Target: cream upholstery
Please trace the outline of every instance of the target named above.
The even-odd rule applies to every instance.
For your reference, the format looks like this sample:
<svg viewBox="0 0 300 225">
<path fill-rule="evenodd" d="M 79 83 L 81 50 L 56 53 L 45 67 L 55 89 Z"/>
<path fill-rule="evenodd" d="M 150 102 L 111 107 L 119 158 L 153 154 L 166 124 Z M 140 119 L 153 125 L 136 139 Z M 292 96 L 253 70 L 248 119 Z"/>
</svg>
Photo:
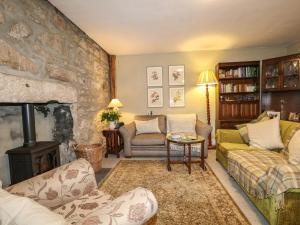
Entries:
<svg viewBox="0 0 300 225">
<path fill-rule="evenodd" d="M 42 205 L 47 207 L 56 213 L 63 216 L 66 224 L 89 225 L 115 225 L 119 224 L 126 225 L 136 225 L 143 224 L 148 221 L 151 217 L 155 215 L 158 207 L 157 202 L 153 194 L 149 191 L 143 188 L 138 188 L 126 193 L 115 200 L 109 195 L 97 189 L 94 171 L 89 163 L 85 159 L 80 159 L 43 174 L 30 179 L 5 189 L 13 194 L 30 198 Z"/>
</svg>

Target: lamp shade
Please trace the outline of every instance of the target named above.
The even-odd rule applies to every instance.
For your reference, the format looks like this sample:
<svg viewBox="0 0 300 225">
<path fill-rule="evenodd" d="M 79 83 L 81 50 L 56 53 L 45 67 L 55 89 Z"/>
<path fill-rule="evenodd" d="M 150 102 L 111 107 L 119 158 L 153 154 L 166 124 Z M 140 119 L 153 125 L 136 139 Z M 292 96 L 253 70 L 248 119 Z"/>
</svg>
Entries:
<svg viewBox="0 0 300 225">
<path fill-rule="evenodd" d="M 211 70 L 205 70 L 207 71 L 202 71 L 199 76 L 197 83 L 197 85 L 201 86 L 202 85 L 216 85 L 218 82 L 216 77 L 213 71 Z"/>
<path fill-rule="evenodd" d="M 109 104 L 108 107 L 109 108 L 119 108 L 123 106 L 123 104 L 118 100 L 120 99 L 112 99 Z"/>
</svg>

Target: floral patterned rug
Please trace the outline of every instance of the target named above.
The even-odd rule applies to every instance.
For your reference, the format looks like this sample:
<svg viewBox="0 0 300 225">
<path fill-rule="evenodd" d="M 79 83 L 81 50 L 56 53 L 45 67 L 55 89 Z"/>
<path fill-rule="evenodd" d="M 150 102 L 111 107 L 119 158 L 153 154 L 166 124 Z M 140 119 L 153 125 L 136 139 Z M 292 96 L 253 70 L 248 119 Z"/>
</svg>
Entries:
<svg viewBox="0 0 300 225">
<path fill-rule="evenodd" d="M 208 167 L 207 171 L 203 171 L 198 164 L 193 164 L 191 176 L 189 175 L 185 165 L 172 165 L 172 171 L 168 172 L 166 168 L 166 162 L 162 161 L 153 161 L 149 160 L 145 161 L 139 160 L 121 160 L 115 168 L 110 173 L 100 186 L 100 190 L 108 193 L 116 197 L 139 186 L 144 187 L 152 191 L 158 200 L 158 205 L 159 209 L 157 215 L 157 219 L 150 225 L 251 225 L 239 209 L 212 171 Z"/>
</svg>

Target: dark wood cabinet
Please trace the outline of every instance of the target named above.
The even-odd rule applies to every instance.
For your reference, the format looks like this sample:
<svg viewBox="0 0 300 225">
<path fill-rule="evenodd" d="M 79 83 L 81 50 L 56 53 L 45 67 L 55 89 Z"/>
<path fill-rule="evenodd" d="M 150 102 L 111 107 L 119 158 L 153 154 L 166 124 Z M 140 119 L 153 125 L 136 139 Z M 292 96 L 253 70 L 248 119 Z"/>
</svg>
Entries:
<svg viewBox="0 0 300 225">
<path fill-rule="evenodd" d="M 296 90 L 300 90 L 300 73 L 299 66 L 300 54 L 295 54 L 297 55 L 292 55 L 281 57 L 263 60 L 262 63 L 262 92 L 272 92 Z"/>
<path fill-rule="evenodd" d="M 268 59 L 262 61 L 262 102 L 261 107 L 262 111 L 269 110 L 278 111 L 281 115 L 281 119 L 288 120 L 290 113 L 300 113 L 300 73 L 299 69 L 300 59 L 300 54 L 291 55 Z"/>
<path fill-rule="evenodd" d="M 260 61 L 248 61 L 246 62 L 235 62 L 221 63 L 217 64 L 216 69 L 216 74 L 218 78 L 218 83 L 217 114 L 217 128 L 234 128 L 234 125 L 250 121 L 258 116 L 260 112 Z"/>
</svg>

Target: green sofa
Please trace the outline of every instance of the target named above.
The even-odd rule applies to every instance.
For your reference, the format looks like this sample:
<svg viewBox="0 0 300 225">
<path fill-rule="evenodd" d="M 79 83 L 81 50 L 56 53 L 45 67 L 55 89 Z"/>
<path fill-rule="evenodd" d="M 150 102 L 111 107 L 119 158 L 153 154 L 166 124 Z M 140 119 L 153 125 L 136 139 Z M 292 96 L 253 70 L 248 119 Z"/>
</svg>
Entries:
<svg viewBox="0 0 300 225">
<path fill-rule="evenodd" d="M 300 189 L 289 189 L 289 190 L 279 195 L 275 195 L 268 198 L 258 199 L 248 193 L 244 190 L 249 198 L 256 206 L 269 222 L 272 225 L 300 225 Z M 218 129 L 216 138 L 217 140 L 216 159 L 226 170 L 228 166 L 228 153 L 231 151 L 245 150 L 252 151 L 257 151 L 258 149 L 250 146 L 244 143 L 242 139 L 238 130 L 222 129 Z M 300 126 L 300 123 L 285 121 L 280 120 L 281 135 L 283 143 L 286 144 L 292 132 L 295 128 Z M 278 199 L 284 200 L 279 203 Z"/>
</svg>

